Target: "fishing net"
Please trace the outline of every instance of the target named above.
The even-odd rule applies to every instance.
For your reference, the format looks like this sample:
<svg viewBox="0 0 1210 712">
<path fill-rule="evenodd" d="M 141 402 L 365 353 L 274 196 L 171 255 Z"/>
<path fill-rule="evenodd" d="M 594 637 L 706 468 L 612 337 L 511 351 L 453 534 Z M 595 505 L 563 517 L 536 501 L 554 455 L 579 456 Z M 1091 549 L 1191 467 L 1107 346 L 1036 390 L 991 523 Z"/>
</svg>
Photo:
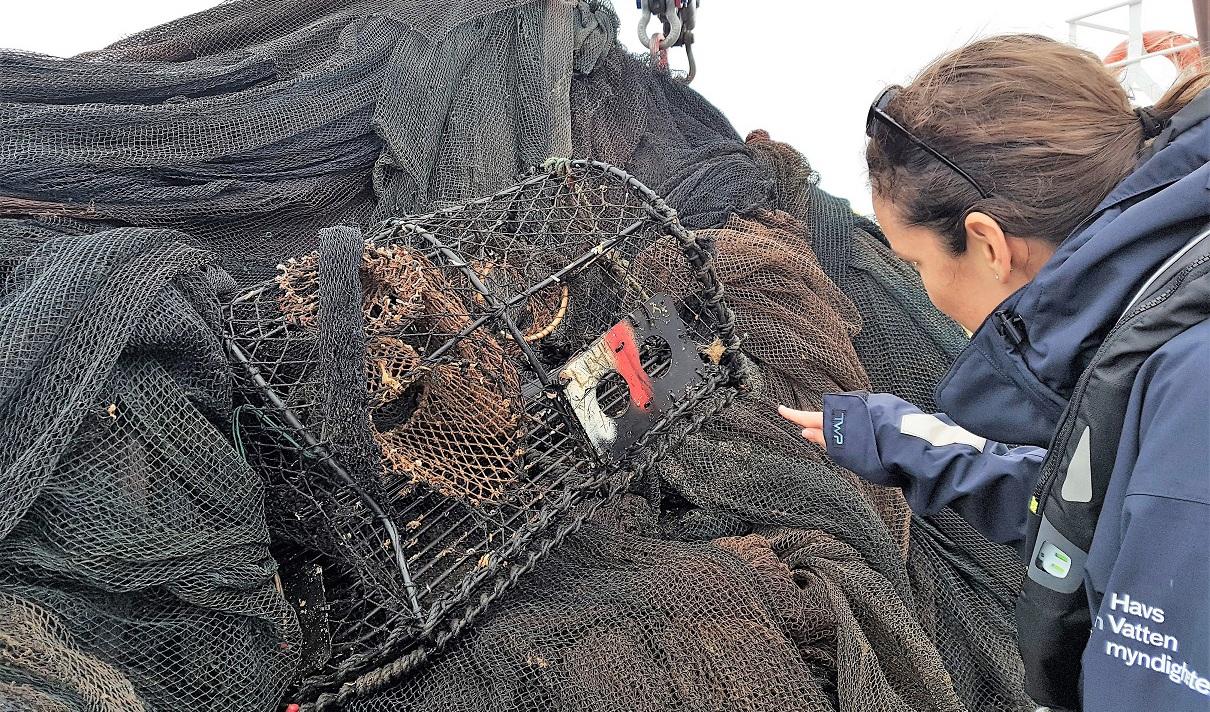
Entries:
<svg viewBox="0 0 1210 712">
<path fill-rule="evenodd" d="M 797 398 L 802 406 L 818 401 L 820 391 L 859 387 L 867 382 L 849 339 L 859 323 L 851 303 L 833 286 L 805 246 L 802 226 L 786 213 L 764 213 L 698 232 L 735 314 L 752 370 L 747 390 L 719 413 L 708 417 L 654 465 L 654 473 L 593 513 L 593 525 L 571 537 L 464 636 L 424 669 L 351 705 L 354 710 L 736 709 L 745 710 L 965 710 L 935 647 L 912 613 L 913 596 L 903 559 L 908 513 L 896 491 L 877 492 L 831 462 L 776 415 L 777 403 Z M 632 258 L 631 273 L 660 285 L 682 300 L 691 300 L 694 282 L 680 270 L 676 246 L 656 241 Z M 704 412 L 716 408 L 707 398 L 695 407 Z"/>
<path fill-rule="evenodd" d="M 757 133 L 745 143 L 706 99 L 615 45 L 617 20 L 606 2 L 527 0 L 434 4 L 407 0 L 234 0 L 72 59 L 0 51 L 0 478 L 0 706 L 21 709 L 271 709 L 282 700 L 361 710 L 617 709 L 1026 710 L 1010 615 L 1020 564 L 952 514 L 911 520 L 898 492 L 871 487 L 835 465 L 775 415 L 776 404 L 818 408 L 823 392 L 873 387 L 931 407 L 932 387 L 963 344 L 962 332 L 932 309 L 912 272 L 892 257 L 876 228 L 820 189 L 800 154 Z M 517 176 L 554 155 L 599 158 L 631 173 L 563 161 L 517 184 Z M 735 393 L 735 348 L 721 292 L 743 337 L 745 389 Z"/>
<path fill-rule="evenodd" d="M 238 295 L 228 308 L 228 349 L 241 367 L 247 405 L 239 436 L 253 464 L 270 482 L 270 498 L 286 525 L 273 533 L 283 556 L 321 579 L 307 606 L 322 606 L 328 622 L 330 654 L 298 695 L 324 709 L 359 699 L 404 676 L 455 636 L 584 520 L 573 508 L 592 497 L 598 505 L 649 470 L 654 458 L 684 436 L 694 414 L 699 423 L 732 400 L 739 373 L 734 317 L 724 305 L 717 277 L 694 238 L 654 194 L 618 170 L 599 163 L 554 161 L 547 172 L 485 200 L 419 217 L 393 220 L 364 244 L 349 229 L 327 231 L 319 252 L 286 262 L 274 281 Z M 656 275 L 639 257 L 656 246 L 676 253 Z"/>
<path fill-rule="evenodd" d="M 818 178 L 798 151 L 758 130 L 745 142 L 708 102 L 665 74 L 647 69 L 641 60 L 617 51 L 606 55 L 590 75 L 576 77 L 573 87 L 573 141 L 576 151 L 618 162 L 666 195 L 688 226 L 717 227 L 737 215 L 767 222 L 770 209 L 786 212 L 801 224 L 781 230 L 784 250 L 770 249 L 771 270 L 779 270 L 809 249 L 826 275 L 856 307 L 861 323 L 851 343 L 873 389 L 898 395 L 927 410 L 934 408 L 933 390 L 966 341 L 960 329 L 931 306 L 914 272 L 892 254 L 876 225 L 855 215 L 846 202 L 818 188 Z M 782 434 L 790 453 L 782 467 L 752 457 L 754 444 L 774 440 L 766 423 L 775 422 L 770 405 L 783 397 L 802 406 L 819 407 L 819 393 L 868 386 L 863 378 L 843 383 L 812 382 L 803 394 L 770 393 L 762 412 L 752 412 L 747 398 L 731 408 L 720 420 L 737 420 L 760 433 L 747 436 L 725 431 L 703 448 L 697 460 L 676 468 L 685 473 L 724 472 L 694 490 L 707 503 L 724 493 L 729 507 L 743 515 L 694 512 L 692 518 L 708 520 L 716 535 L 801 508 L 804 501 L 826 502 L 808 517 L 777 522 L 836 530 L 829 513 L 850 509 L 861 513 L 852 520 L 867 522 L 848 537 L 874 566 L 901 583 L 904 575 L 889 555 L 888 538 L 908 553 L 912 604 L 942 656 L 965 705 L 978 710 L 1033 709 L 1022 690 L 1022 672 L 1013 629 L 1012 605 L 1023 569 L 1011 549 L 989 542 L 951 511 L 925 521 L 915 517 L 910 528 L 897 521 L 904 509 L 896 494 L 866 489 L 864 498 L 836 495 L 835 476 L 813 482 L 794 476 L 817 454 L 797 451 L 787 443 L 796 433 Z M 810 334 L 813 327 L 795 319 L 784 332 L 775 325 L 787 315 L 740 297 L 736 291 L 766 275 L 728 285 L 738 319 L 761 319 L 764 329 L 742 324 L 750 339 L 761 330 L 772 343 L 796 333 Z M 813 367 L 827 372 L 829 360 L 847 351 L 830 346 L 802 351 Z M 886 532 L 870 533 L 869 504 L 882 513 Z M 737 492 L 733 473 L 756 472 L 755 482 Z M 808 289 L 801 287 L 775 298 L 789 304 Z M 785 481 L 804 483 L 780 498 Z M 836 314 L 808 321 L 836 324 Z M 786 241 L 785 232 L 799 234 L 795 242 Z M 752 354 L 765 376 L 759 353 Z"/>
<path fill-rule="evenodd" d="M 828 277 L 853 301 L 863 318 L 863 327 L 854 338 L 854 346 L 876 390 L 900 396 L 926 410 L 934 410 L 934 386 L 965 345 L 965 337 L 958 326 L 938 312 L 929 301 L 913 269 L 893 255 L 876 225 L 854 214 L 847 202 L 823 191 L 805 158 L 790 145 L 772 140 L 765 131 L 753 131 L 745 143 L 776 177 L 776 207 L 789 213 L 805 224 L 810 246 Z"/>
<path fill-rule="evenodd" d="M 876 391 L 894 393 L 927 411 L 934 410 L 934 387 L 966 341 L 958 328 L 930 305 L 914 271 L 893 255 L 875 225 L 853 214 L 846 202 L 823 191 L 805 158 L 790 145 L 772 140 L 765 131 L 750 133 L 747 141 L 777 177 L 776 205 L 805 221 L 813 252 L 830 278 L 850 297 L 863 317 L 862 329 L 852 341 Z M 1013 549 L 989 541 L 954 512 L 946 510 L 930 518 L 912 518 L 908 565 L 920 620 L 936 644 L 964 702 L 973 710 L 1032 710 L 1034 706 L 1023 691 L 1023 670 L 1017 646 L 1013 610 L 1024 569 Z"/>
<path fill-rule="evenodd" d="M 370 226 L 385 218 L 469 201 L 511 185 L 518 174 L 553 155 L 570 155 L 569 88 L 574 71 L 588 71 L 616 35 L 616 19 L 607 5 L 521 0 L 432 4 L 408 0 L 237 0 L 132 36 L 103 50 L 65 59 L 3 50 L 0 58 L 0 215 L 69 217 L 107 224 L 179 228 L 191 243 L 217 253 L 224 268 L 246 287 L 271 277 L 276 263 L 316 248 L 319 229 L 342 224 Z"/>
<path fill-rule="evenodd" d="M 747 522 L 821 528 L 857 547 L 883 574 L 905 584 L 899 559 L 906 542 L 908 510 L 899 491 L 871 486 L 839 467 L 802 439 L 797 428 L 777 417 L 777 405 L 819 409 L 823 393 L 868 388 L 868 380 L 850 340 L 861 324 L 853 304 L 831 283 L 812 255 L 801 224 L 784 212 L 732 218 L 723 228 L 698 231 L 699 238 L 715 246 L 715 267 L 731 301 L 742 307 L 736 311 L 738 328 L 745 334 L 744 348 L 760 371 L 758 383 L 743 398 L 697 433 L 665 463 L 665 479 L 671 486 L 694 493 L 689 499 L 707 507 L 723 506 L 731 516 Z"/>
<path fill-rule="evenodd" d="M 294 613 L 276 590 L 263 505 L 264 486 L 224 436 L 231 420 L 231 381 L 219 340 L 221 275 L 208 271 L 212 258 L 181 243 L 177 232 L 128 228 L 83 235 L 0 222 L 0 253 L 8 258 L 0 277 L 0 354 L 0 509 L 0 707 L 7 709 L 267 709 L 275 703 L 293 677 L 299 654 L 299 635 Z"/>
<path fill-rule="evenodd" d="M 620 529 L 634 524 L 633 513 L 603 513 L 542 564 L 505 604 L 497 607 L 456 646 L 419 675 L 392 690 L 352 706 L 353 710 L 543 710 L 547 709 L 658 710 L 961 710 L 938 658 L 892 587 L 846 545 L 817 531 L 766 532 L 708 542 L 663 540 L 656 532 L 632 533 Z"/>
<path fill-rule="evenodd" d="M 773 208 L 774 178 L 738 138 L 727 119 L 699 94 L 618 47 L 600 57 L 592 72 L 574 76 L 571 92 L 572 155 L 591 157 L 626 168 L 675 207 L 683 224 L 692 229 L 719 227 L 733 214 L 746 215 L 755 210 Z"/>
</svg>

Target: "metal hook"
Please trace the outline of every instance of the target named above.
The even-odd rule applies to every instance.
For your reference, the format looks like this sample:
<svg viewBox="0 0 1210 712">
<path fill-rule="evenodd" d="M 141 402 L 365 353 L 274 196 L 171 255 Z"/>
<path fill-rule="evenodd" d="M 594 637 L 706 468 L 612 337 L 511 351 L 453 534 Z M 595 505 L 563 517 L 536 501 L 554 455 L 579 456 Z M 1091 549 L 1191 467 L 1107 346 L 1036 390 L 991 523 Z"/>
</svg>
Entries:
<svg viewBox="0 0 1210 712">
<path fill-rule="evenodd" d="M 669 31 L 663 42 L 663 47 L 671 47 L 679 40 L 682 29 L 682 21 L 675 7 L 671 13 L 661 13 L 660 20 L 669 24 Z M 642 12 L 638 27 L 639 40 L 646 49 L 651 49 L 649 36 L 647 28 L 652 17 L 652 12 L 650 6 L 650 0 L 640 0 Z"/>
</svg>

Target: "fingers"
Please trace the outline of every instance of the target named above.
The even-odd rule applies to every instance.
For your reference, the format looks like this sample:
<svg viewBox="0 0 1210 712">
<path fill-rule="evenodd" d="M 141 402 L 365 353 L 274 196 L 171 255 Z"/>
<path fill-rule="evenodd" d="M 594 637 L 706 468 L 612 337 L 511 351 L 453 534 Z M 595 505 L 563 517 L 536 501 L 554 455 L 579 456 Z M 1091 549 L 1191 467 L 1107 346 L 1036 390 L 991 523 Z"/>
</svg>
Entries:
<svg viewBox="0 0 1210 712">
<path fill-rule="evenodd" d="M 779 406 L 778 411 L 779 415 L 802 428 L 802 436 L 809 441 L 826 449 L 826 445 L 823 432 L 823 413 L 818 411 L 804 411 L 791 409 L 784 406 Z"/>
<path fill-rule="evenodd" d="M 823 430 L 823 416 L 822 412 L 816 411 L 803 411 L 791 409 L 784 406 L 779 406 L 778 411 L 779 415 L 802 428 Z"/>
</svg>

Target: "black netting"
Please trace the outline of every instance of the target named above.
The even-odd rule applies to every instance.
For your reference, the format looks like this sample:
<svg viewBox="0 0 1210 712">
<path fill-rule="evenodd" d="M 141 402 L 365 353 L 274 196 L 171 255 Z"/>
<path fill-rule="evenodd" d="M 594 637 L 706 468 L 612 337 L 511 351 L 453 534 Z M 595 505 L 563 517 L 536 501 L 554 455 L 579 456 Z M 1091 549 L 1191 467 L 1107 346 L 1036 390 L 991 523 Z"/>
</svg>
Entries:
<svg viewBox="0 0 1210 712">
<path fill-rule="evenodd" d="M 663 540 L 651 530 L 642 534 L 619 531 L 619 524 L 635 524 L 630 512 L 605 514 L 534 572 L 532 586 L 523 586 L 457 646 L 422 674 L 352 708 L 356 710 L 544 710 L 548 709 L 809 711 L 848 710 L 961 710 L 938 657 L 891 585 L 869 569 L 854 549 L 818 531 L 770 531 L 694 543 Z"/>
<path fill-rule="evenodd" d="M 745 142 L 702 96 L 615 45 L 615 14 L 598 0 L 506 0 L 438 5 L 407 0 L 232 0 L 71 60 L 0 51 L 0 485 L 0 708 L 271 710 L 285 701 L 362 710 L 1026 710 L 1010 612 L 1021 568 L 1009 550 L 989 543 L 953 514 L 911 520 L 899 492 L 869 486 L 835 465 L 776 416 L 776 405 L 818 406 L 823 392 L 872 386 L 930 407 L 934 384 L 963 345 L 962 332 L 932 309 L 912 271 L 893 258 L 875 227 L 818 188 L 803 157 L 759 132 Z M 630 343 L 629 380 L 593 358 Z M 737 395 L 729 313 L 743 341 L 744 389 Z M 618 164 L 668 202 L 616 170 L 547 158 L 570 155 Z M 638 373 L 678 388 L 648 393 L 631 382 Z M 658 418 L 629 411 L 649 398 Z"/>
<path fill-rule="evenodd" d="M 276 262 L 315 249 L 318 230 L 335 224 L 371 224 L 378 219 L 471 200 L 507 186 L 518 173 L 550 156 L 570 154 L 569 88 L 573 71 L 588 71 L 617 29 L 612 10 L 565 3 L 518 0 L 433 5 L 412 0 L 363 0 L 356 2 L 238 0 L 133 36 L 101 51 L 68 60 L 0 51 L 0 192 L 0 215 L 62 215 L 111 224 L 178 227 L 219 256 L 223 265 L 243 285 L 269 277 Z"/>
<path fill-rule="evenodd" d="M 948 669 L 955 671 L 955 685 L 972 708 L 1030 711 L 1036 708 L 1024 693 L 1024 671 L 1018 654 L 1013 611 L 1023 574 L 1021 562 L 1013 549 L 990 542 L 952 511 L 947 510 L 926 520 L 919 518 L 913 520 L 909 571 L 918 600 L 918 614 L 922 624 L 936 642 Z"/>
<path fill-rule="evenodd" d="M 623 166 L 668 200 L 676 208 L 685 226 L 695 229 L 721 226 L 733 214 L 746 214 L 756 209 L 773 207 L 774 177 L 759 163 L 756 155 L 744 146 L 725 117 L 697 93 L 663 73 L 656 72 L 618 46 L 601 58 L 592 73 L 575 76 L 571 91 L 572 105 L 573 153 Z"/>
<path fill-rule="evenodd" d="M 191 707 L 204 699 L 224 709 L 266 708 L 274 704 L 294 675 L 300 649 L 294 613 L 276 591 L 263 505 L 264 487 L 225 436 L 231 421 L 231 379 L 219 342 L 219 273 L 204 272 L 212 258 L 179 242 L 181 234 L 126 228 L 81 237 L 0 224 L 0 252 L 24 256 L 3 276 L 0 390 L 0 473 L 6 495 L 0 502 L 0 597 L 4 602 L 4 647 L 0 699 L 15 709 L 38 709 L 41 704 L 100 709 L 111 700 L 120 709 Z"/>
</svg>

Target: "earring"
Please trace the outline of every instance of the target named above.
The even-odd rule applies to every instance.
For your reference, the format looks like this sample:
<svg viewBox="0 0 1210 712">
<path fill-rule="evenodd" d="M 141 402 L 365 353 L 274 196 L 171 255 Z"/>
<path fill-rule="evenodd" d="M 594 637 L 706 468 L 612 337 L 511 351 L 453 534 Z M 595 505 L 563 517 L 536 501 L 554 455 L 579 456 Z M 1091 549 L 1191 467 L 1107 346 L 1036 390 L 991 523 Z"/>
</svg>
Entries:
<svg viewBox="0 0 1210 712">
<path fill-rule="evenodd" d="M 998 271 L 994 271 L 993 274 L 995 279 L 998 281 L 1000 280 L 1000 274 Z"/>
</svg>

